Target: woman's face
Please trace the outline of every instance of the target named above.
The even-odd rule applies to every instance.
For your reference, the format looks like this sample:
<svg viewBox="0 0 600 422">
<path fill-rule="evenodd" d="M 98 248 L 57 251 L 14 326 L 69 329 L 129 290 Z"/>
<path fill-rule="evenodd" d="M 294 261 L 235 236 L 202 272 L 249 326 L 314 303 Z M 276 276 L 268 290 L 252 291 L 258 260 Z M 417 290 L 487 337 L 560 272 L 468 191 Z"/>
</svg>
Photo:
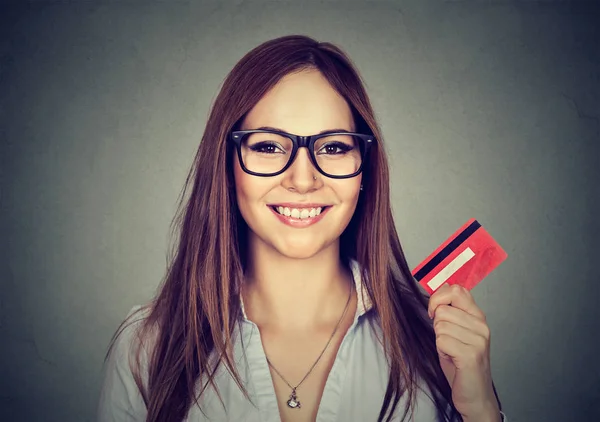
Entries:
<svg viewBox="0 0 600 422">
<path fill-rule="evenodd" d="M 237 200 L 241 214 L 249 227 L 249 246 L 253 248 L 264 246 L 272 248 L 282 255 L 292 258 L 308 258 L 329 247 L 337 247 L 340 236 L 349 223 L 358 202 L 362 174 L 352 178 L 340 179 L 329 178 L 319 173 L 312 163 L 307 148 L 300 148 L 292 165 L 284 172 L 276 176 L 266 177 L 255 176 L 245 173 L 241 168 L 237 154 L 234 154 L 234 174 Z M 276 128 L 295 135 L 315 135 L 322 131 L 336 129 L 355 131 L 353 118 L 349 105 L 331 86 L 321 73 L 314 70 L 287 75 L 262 98 L 247 115 L 239 130 L 267 127 Z M 313 221 L 311 217 L 291 221 L 273 209 L 279 206 L 288 207 L 293 217 L 298 215 L 292 208 L 297 208 L 301 217 L 315 214 L 316 205 L 327 206 Z"/>
</svg>

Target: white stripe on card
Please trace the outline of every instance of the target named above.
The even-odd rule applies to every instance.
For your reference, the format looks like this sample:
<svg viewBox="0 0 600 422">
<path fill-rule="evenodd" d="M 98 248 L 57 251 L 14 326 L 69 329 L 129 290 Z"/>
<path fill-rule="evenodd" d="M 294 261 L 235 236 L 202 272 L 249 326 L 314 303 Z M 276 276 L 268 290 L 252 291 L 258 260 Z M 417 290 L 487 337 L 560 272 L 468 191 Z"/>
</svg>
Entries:
<svg viewBox="0 0 600 422">
<path fill-rule="evenodd" d="M 443 269 L 426 284 L 434 291 L 438 288 L 445 282 L 457 271 L 476 254 L 468 247 L 457 256 Z"/>
</svg>

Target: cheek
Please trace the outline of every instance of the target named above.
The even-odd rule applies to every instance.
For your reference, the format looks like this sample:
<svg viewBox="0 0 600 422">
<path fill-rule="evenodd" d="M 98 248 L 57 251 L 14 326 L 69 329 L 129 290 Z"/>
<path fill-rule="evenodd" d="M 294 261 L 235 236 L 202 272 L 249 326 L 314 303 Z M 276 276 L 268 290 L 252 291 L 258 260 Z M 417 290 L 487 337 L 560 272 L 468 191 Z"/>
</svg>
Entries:
<svg viewBox="0 0 600 422">
<path fill-rule="evenodd" d="M 252 191 L 249 180 L 250 176 L 242 170 L 237 157 L 236 157 L 233 164 L 234 166 L 234 174 L 235 188 L 238 205 L 243 216 L 246 218 L 246 211 L 249 198 L 250 199 L 249 195 Z"/>
<path fill-rule="evenodd" d="M 360 177 L 350 180 L 343 180 L 338 184 L 334 188 L 338 194 L 340 198 L 344 203 L 348 204 L 349 207 L 354 208 L 358 200 L 360 193 L 361 178 Z"/>
<path fill-rule="evenodd" d="M 238 160 L 236 156 L 233 160 L 233 165 L 234 183 L 236 192 L 239 198 L 240 191 L 243 189 L 244 177 L 244 173 L 240 166 L 240 165 Z"/>
<path fill-rule="evenodd" d="M 250 175 L 244 172 L 239 164 L 239 162 L 236 157 L 233 164 L 234 166 L 234 177 L 236 196 L 240 212 L 247 222 L 249 218 L 254 206 L 253 204 L 258 204 L 271 187 L 265 183 L 267 181 L 261 178 Z"/>
<path fill-rule="evenodd" d="M 341 206 L 338 213 L 339 223 L 344 227 L 349 223 L 353 216 L 356 209 L 360 194 L 360 177 L 355 180 L 341 180 L 332 187 L 335 191 Z"/>
</svg>

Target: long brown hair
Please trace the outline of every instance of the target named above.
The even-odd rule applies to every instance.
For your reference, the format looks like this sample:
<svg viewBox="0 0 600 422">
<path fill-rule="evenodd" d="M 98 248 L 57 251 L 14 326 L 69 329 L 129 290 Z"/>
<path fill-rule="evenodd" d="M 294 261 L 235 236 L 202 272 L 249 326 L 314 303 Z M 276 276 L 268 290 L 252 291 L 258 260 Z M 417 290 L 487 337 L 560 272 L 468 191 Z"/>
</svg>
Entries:
<svg viewBox="0 0 600 422">
<path fill-rule="evenodd" d="M 412 411 L 417 392 L 417 378 L 421 377 L 430 389 L 439 414 L 446 420 L 462 420 L 452 402 L 450 387 L 439 365 L 432 324 L 426 313 L 428 296 L 413 278 L 402 249 L 395 227 L 390 201 L 388 164 L 382 135 L 360 75 L 347 55 L 338 46 L 299 35 L 290 35 L 267 41 L 247 53 L 235 66 L 226 78 L 214 103 L 193 163 L 180 196 L 179 207 L 171 229 L 178 238 L 169 254 L 167 271 L 155 298 L 139 311 L 147 313 L 139 327 L 134 377 L 147 408 L 147 422 L 182 421 L 192 406 L 209 387 L 215 388 L 214 375 L 218 365 L 223 364 L 250 401 L 232 359 L 232 334 L 241 313 L 239 296 L 245 265 L 243 250 L 247 228 L 237 207 L 232 169 L 233 149 L 227 139 L 229 131 L 236 128 L 261 97 L 285 75 L 307 69 L 318 69 L 335 89 L 346 99 L 354 115 L 357 132 L 372 134 L 377 139 L 364 167 L 362 192 L 353 217 L 340 239 L 340 253 L 345 262 L 355 258 L 361 269 L 364 283 L 382 334 L 381 340 L 389 363 L 389 381 L 378 421 L 389 420 L 397 407 L 401 394 L 408 394 L 403 419 Z M 148 357 L 147 386 L 143 384 L 140 375 L 140 353 L 143 343 L 151 344 Z M 106 358 L 120 333 L 138 312 L 123 321 L 113 336 Z M 199 392 L 194 388 L 199 379 L 203 380 Z"/>
</svg>

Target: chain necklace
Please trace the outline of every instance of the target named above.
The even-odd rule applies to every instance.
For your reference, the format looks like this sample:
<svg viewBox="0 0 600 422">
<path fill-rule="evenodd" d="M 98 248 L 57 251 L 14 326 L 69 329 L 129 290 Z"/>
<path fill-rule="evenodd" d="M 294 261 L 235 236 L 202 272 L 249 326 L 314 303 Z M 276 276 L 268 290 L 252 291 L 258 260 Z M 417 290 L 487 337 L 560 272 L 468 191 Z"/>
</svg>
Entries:
<svg viewBox="0 0 600 422">
<path fill-rule="evenodd" d="M 301 404 L 297 396 L 296 390 L 304 381 L 312 371 L 315 367 L 323 355 L 336 333 L 340 324 L 344 317 L 347 311 L 348 306 L 351 298 L 352 288 L 350 288 L 349 295 L 343 312 L 339 320 L 336 325 L 332 334 L 322 351 L 314 363 L 306 374 L 302 379 L 295 387 L 290 384 L 273 365 L 269 360 L 267 356 L 266 360 L 269 365 L 276 373 L 289 387 L 292 391 L 289 398 L 287 402 L 288 407 L 293 408 L 301 408 Z"/>
</svg>

